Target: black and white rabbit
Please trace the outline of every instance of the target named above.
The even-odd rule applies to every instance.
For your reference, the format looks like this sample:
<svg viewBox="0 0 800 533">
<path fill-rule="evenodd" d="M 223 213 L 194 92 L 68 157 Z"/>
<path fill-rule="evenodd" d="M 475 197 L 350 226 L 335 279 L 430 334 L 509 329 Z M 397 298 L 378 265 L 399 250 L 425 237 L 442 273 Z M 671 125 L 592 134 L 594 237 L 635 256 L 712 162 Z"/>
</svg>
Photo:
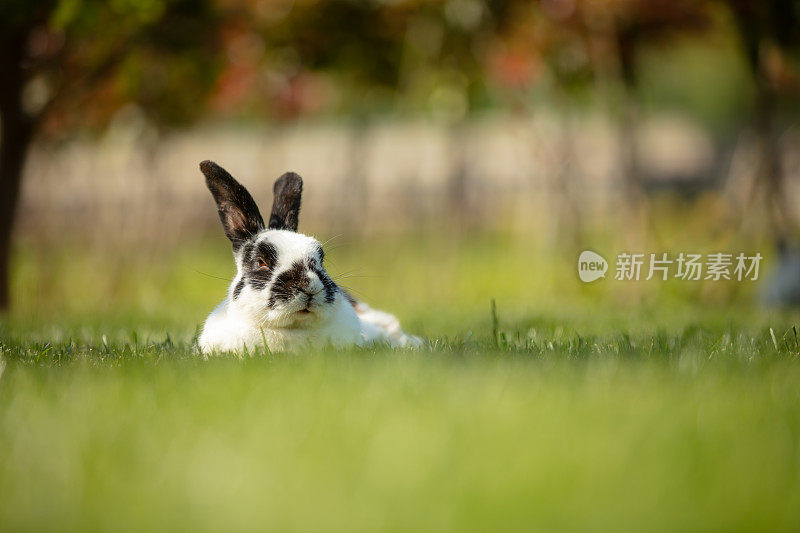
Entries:
<svg viewBox="0 0 800 533">
<path fill-rule="evenodd" d="M 379 342 L 397 346 L 421 346 L 421 339 L 404 333 L 395 317 L 356 301 L 332 280 L 323 267 L 324 254 L 321 244 L 314 238 L 297 232 L 303 182 L 299 175 L 289 172 L 277 179 L 274 185 L 274 201 L 267 226 L 248 191 L 225 170 L 212 161 L 203 161 L 200 168 L 217 205 L 219 216 L 226 234 L 232 243 L 237 272 L 226 297 L 207 318 L 198 342 L 202 352 L 235 350 L 266 344 L 270 350 L 282 350 L 311 345 L 331 345 L 341 347 Z"/>
</svg>

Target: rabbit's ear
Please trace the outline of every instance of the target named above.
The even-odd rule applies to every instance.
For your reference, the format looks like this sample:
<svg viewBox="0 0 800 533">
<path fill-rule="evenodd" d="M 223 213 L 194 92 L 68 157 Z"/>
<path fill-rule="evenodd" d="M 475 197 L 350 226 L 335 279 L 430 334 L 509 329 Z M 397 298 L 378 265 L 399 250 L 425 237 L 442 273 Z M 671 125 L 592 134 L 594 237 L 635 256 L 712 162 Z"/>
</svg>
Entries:
<svg viewBox="0 0 800 533">
<path fill-rule="evenodd" d="M 302 192 L 303 182 L 301 177 L 295 173 L 291 172 L 287 172 L 277 179 L 273 187 L 274 195 L 274 200 L 269 221 L 269 229 L 280 229 L 293 231 L 297 231 Z"/>
<path fill-rule="evenodd" d="M 264 228 L 264 222 L 256 204 L 248 191 L 225 170 L 212 161 L 207 160 L 200 163 L 200 168 L 206 178 L 206 184 L 213 196 L 218 208 L 218 213 L 226 234 L 233 244 L 235 250 L 244 242 Z"/>
</svg>

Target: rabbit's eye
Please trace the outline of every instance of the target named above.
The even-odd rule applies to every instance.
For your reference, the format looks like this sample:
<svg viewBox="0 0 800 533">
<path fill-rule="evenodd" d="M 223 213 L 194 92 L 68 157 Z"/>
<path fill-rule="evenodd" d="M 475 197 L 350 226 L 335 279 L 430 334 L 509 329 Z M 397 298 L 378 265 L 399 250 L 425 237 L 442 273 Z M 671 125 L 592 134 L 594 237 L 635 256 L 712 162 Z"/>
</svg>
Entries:
<svg viewBox="0 0 800 533">
<path fill-rule="evenodd" d="M 267 269 L 267 266 L 265 260 L 262 258 L 258 258 L 257 263 L 259 269 Z"/>
</svg>

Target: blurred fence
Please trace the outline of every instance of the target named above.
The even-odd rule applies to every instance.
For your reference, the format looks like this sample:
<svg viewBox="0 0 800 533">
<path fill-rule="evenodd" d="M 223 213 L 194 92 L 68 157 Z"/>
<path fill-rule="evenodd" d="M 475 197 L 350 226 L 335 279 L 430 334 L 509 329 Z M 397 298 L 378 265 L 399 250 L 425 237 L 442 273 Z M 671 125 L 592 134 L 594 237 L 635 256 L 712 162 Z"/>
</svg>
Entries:
<svg viewBox="0 0 800 533">
<path fill-rule="evenodd" d="M 600 114 L 566 118 L 539 112 L 534 117 L 484 116 L 451 127 L 428 121 L 379 121 L 355 126 L 340 122 L 300 124 L 288 127 L 210 126 L 161 136 L 135 120 L 116 125 L 101 139 L 77 139 L 60 145 L 42 144 L 36 146 L 27 165 L 18 235 L 31 238 L 74 236 L 87 239 L 169 243 L 204 232 L 217 223 L 212 202 L 197 166 L 202 159 L 215 159 L 248 187 L 264 212 L 270 208 L 272 180 L 289 169 L 301 173 L 306 183 L 301 226 L 320 235 L 341 232 L 376 232 L 455 220 L 457 228 L 540 227 L 557 236 L 561 222 L 579 217 L 582 223 L 610 222 L 624 202 L 620 149 L 615 123 Z M 671 190 L 686 198 L 708 190 L 718 191 L 736 210 L 747 206 L 751 180 L 758 164 L 754 143 L 745 135 L 719 141 L 688 120 L 670 114 L 642 121 L 635 137 L 643 186 L 650 191 Z M 790 130 L 781 138 L 789 197 L 800 198 L 800 133 Z"/>
</svg>

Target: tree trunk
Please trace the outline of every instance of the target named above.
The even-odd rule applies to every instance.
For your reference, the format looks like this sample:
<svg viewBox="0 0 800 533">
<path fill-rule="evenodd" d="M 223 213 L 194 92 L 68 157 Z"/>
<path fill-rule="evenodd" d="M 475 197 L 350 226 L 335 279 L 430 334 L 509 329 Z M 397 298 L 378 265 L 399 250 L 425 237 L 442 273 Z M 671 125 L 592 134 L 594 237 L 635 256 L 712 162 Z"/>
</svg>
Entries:
<svg viewBox="0 0 800 533">
<path fill-rule="evenodd" d="M 0 312 L 5 311 L 9 308 L 10 300 L 10 256 L 13 227 L 19 199 L 20 187 L 23 168 L 30 142 L 30 127 L 26 124 L 14 124 L 5 118 L 4 114 L 2 125 L 2 138 L 0 146 Z"/>
<path fill-rule="evenodd" d="M 635 55 L 639 42 L 636 35 L 627 30 L 617 29 L 616 40 L 620 87 L 622 94 L 622 108 L 617 123 L 617 139 L 619 146 L 619 161 L 622 178 L 623 192 L 622 196 L 624 204 L 622 212 L 626 220 L 622 221 L 626 228 L 626 237 L 630 242 L 629 246 L 640 249 L 654 235 L 650 214 L 649 200 L 647 196 L 640 164 L 638 134 L 640 119 L 637 90 L 638 80 Z"/>
<path fill-rule="evenodd" d="M 754 126 L 756 131 L 760 160 L 759 167 L 753 179 L 749 200 L 751 204 L 763 198 L 765 205 L 768 226 L 773 238 L 779 247 L 785 245 L 788 240 L 797 238 L 797 224 L 786 195 L 785 184 L 785 171 L 783 167 L 777 120 L 778 94 L 772 84 L 765 64 L 764 47 L 770 42 L 774 41 L 775 28 L 754 23 L 754 9 L 764 8 L 767 4 L 730 2 L 745 57 L 756 89 Z M 786 24 L 790 19 L 774 21 L 780 24 Z"/>
<path fill-rule="evenodd" d="M 756 183 L 760 183 L 763 190 L 764 198 L 768 215 L 768 220 L 773 239 L 778 243 L 784 243 L 793 236 L 794 230 L 791 211 L 787 203 L 785 192 L 785 179 L 775 111 L 777 104 L 777 96 L 763 72 L 764 66 L 759 64 L 761 70 L 756 76 L 756 130 L 761 153 L 761 163 L 756 179 Z"/>
<path fill-rule="evenodd" d="M 10 258 L 13 227 L 20 195 L 20 188 L 23 168 L 34 131 L 33 122 L 22 109 L 22 92 L 24 85 L 24 75 L 22 64 L 27 32 L 20 32 L 16 34 L 5 35 L 0 42 L 0 69 L 4 74 L 4 81 L 0 86 L 0 312 L 8 310 L 10 303 Z"/>
</svg>

